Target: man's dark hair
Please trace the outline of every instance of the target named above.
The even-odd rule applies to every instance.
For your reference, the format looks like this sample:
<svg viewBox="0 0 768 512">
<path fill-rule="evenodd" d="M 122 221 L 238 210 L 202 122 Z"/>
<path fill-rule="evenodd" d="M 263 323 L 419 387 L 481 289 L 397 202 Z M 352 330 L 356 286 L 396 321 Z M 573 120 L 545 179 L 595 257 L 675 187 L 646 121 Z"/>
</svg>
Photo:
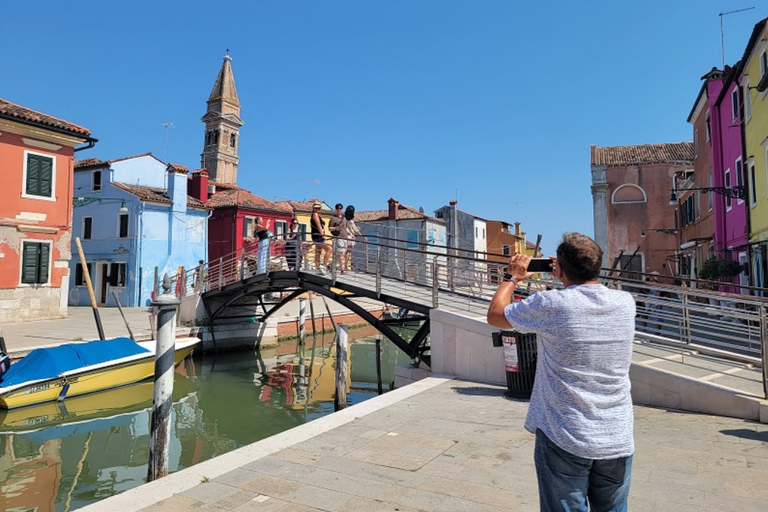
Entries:
<svg viewBox="0 0 768 512">
<path fill-rule="evenodd" d="M 565 275 L 572 281 L 577 284 L 596 279 L 599 275 L 601 269 L 603 252 L 599 245 L 590 237 L 576 232 L 568 232 L 563 235 L 563 239 L 556 250 L 557 262 Z"/>
<path fill-rule="evenodd" d="M 343 209 L 343 204 L 339 203 L 338 202 L 335 206 L 335 209 Z"/>
</svg>

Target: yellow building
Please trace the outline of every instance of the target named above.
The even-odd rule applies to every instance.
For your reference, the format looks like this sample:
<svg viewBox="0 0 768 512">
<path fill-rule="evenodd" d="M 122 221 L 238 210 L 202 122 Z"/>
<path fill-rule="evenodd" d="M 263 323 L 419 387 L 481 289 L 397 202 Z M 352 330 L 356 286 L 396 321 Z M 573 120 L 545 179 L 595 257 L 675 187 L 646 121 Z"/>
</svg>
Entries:
<svg viewBox="0 0 768 512">
<path fill-rule="evenodd" d="M 748 235 L 752 249 L 753 285 L 765 286 L 765 265 L 768 243 L 768 188 L 766 173 L 768 162 L 768 99 L 768 51 L 766 41 L 766 18 L 756 24 L 742 58 L 742 73 L 740 82 L 742 89 L 742 105 L 745 147 L 747 156 L 746 165 L 748 189 L 754 201 L 750 200 L 748 209 L 749 223 L 749 231 Z"/>
</svg>

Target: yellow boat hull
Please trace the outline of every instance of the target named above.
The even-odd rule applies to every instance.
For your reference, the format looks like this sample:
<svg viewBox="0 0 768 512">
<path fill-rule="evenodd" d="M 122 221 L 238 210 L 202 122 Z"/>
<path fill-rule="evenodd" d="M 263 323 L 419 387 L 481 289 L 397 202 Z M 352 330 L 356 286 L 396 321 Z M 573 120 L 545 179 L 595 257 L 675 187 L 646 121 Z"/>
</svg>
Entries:
<svg viewBox="0 0 768 512">
<path fill-rule="evenodd" d="M 7 391 L 0 390 L 0 409 L 11 409 L 39 403 L 60 400 L 70 397 L 111 389 L 144 380 L 154 375 L 155 353 L 150 353 L 146 356 L 128 361 L 90 369 L 86 368 L 51 379 L 37 382 L 22 387 Z M 176 365 L 190 354 L 200 339 L 189 338 L 184 340 L 178 340 L 174 359 Z"/>
</svg>

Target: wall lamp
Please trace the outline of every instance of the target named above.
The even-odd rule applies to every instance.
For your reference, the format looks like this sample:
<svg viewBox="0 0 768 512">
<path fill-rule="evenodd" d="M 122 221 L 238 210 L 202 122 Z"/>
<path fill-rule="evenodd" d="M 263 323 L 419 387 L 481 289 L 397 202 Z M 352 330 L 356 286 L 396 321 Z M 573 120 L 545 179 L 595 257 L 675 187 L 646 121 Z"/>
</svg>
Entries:
<svg viewBox="0 0 768 512">
<path fill-rule="evenodd" d="M 127 213 L 128 211 L 125 200 L 120 198 L 98 197 L 75 197 L 73 200 L 73 207 L 81 207 L 95 202 L 112 201 L 121 201 L 120 213 Z"/>
<path fill-rule="evenodd" d="M 681 192 L 698 190 L 706 193 L 711 192 L 717 193 L 728 197 L 737 198 L 743 200 L 746 198 L 746 190 L 744 186 L 735 186 L 731 187 L 712 187 L 688 188 L 678 191 Z M 677 204 L 678 200 L 677 195 L 678 190 L 673 189 L 670 198 L 669 204 L 673 206 Z"/>
</svg>

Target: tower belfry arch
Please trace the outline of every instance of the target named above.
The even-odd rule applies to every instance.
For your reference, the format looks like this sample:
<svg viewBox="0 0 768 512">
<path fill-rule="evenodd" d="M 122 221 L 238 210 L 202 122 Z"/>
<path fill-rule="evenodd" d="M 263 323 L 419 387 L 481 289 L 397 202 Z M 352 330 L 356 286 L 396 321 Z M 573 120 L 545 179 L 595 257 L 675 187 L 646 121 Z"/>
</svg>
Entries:
<svg viewBox="0 0 768 512">
<path fill-rule="evenodd" d="M 240 117 L 240 105 L 231 64 L 232 59 L 228 54 L 223 57 L 223 62 L 215 83 L 207 102 L 207 112 L 201 119 L 205 124 L 205 133 L 203 149 L 201 156 L 201 167 L 209 171 L 212 180 L 223 183 L 236 184 L 239 159 L 238 155 L 240 128 L 244 123 Z"/>
</svg>

